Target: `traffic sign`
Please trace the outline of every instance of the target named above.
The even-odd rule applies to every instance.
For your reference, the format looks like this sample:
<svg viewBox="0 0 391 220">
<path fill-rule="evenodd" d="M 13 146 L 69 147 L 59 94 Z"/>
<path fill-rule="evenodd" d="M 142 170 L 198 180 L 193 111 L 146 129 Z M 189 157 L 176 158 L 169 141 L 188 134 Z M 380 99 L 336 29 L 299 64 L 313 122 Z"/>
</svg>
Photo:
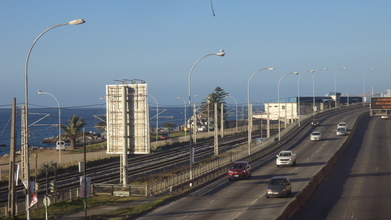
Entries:
<svg viewBox="0 0 391 220">
<path fill-rule="evenodd" d="M 51 204 L 50 199 L 49 197 L 44 197 L 43 202 L 44 206 L 46 207 L 50 206 L 50 202 Z"/>
</svg>

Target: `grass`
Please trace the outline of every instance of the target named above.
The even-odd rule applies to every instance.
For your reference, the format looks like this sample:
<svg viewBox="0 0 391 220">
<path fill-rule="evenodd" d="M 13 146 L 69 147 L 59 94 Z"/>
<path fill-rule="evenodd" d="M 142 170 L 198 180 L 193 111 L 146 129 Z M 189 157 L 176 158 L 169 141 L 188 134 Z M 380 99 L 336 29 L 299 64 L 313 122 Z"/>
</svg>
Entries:
<svg viewBox="0 0 391 220">
<path fill-rule="evenodd" d="M 114 211 L 110 212 L 100 215 L 95 216 L 91 216 L 90 219 L 102 220 L 104 219 L 117 220 L 134 217 L 144 213 L 157 207 L 163 204 L 167 201 L 174 197 L 172 196 L 165 196 L 165 197 L 146 203 L 135 206 L 131 206 L 124 208 L 120 208 Z"/>
<path fill-rule="evenodd" d="M 84 210 L 84 199 L 74 199 L 70 201 L 54 203 L 48 207 L 48 216 L 53 217 L 57 217 L 65 215 L 69 215 L 75 213 L 80 212 Z M 103 205 L 119 205 L 125 203 L 129 203 L 136 200 L 140 199 L 142 197 L 116 197 L 105 195 L 93 195 L 95 196 L 87 199 L 87 211 L 92 208 L 99 207 Z M 45 218 L 45 208 L 44 207 L 40 208 L 30 209 L 30 219 L 41 219 Z M 13 219 L 26 219 L 26 215 L 17 216 Z M 140 210 L 145 210 L 145 208 L 139 207 L 140 208 L 134 207 Z M 10 218 L 1 218 L 4 219 L 12 219 Z"/>
</svg>

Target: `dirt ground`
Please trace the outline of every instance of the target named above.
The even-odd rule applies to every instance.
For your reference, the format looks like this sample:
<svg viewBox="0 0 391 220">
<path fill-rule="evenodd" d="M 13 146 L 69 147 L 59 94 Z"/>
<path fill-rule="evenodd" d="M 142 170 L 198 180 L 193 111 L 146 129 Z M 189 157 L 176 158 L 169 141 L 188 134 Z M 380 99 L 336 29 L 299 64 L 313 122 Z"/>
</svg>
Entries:
<svg viewBox="0 0 391 220">
<path fill-rule="evenodd" d="M 35 150 L 31 152 L 29 157 L 30 165 L 30 176 L 35 176 L 36 167 L 40 170 L 44 169 L 44 164 L 47 163 L 51 166 L 51 162 L 56 162 L 58 167 L 64 167 L 72 165 L 76 165 L 80 162 L 84 162 L 84 154 L 82 150 L 78 153 L 67 151 L 63 151 L 59 152 L 54 149 L 43 149 L 39 150 Z M 9 155 L 4 156 L 0 157 L 0 180 L 7 180 L 9 175 L 9 167 L 10 159 Z M 101 151 L 93 152 L 87 152 L 86 157 L 88 161 L 115 156 L 119 156 L 117 155 L 106 154 L 106 150 Z M 15 160 L 17 164 L 21 165 L 21 158 L 18 153 Z"/>
</svg>

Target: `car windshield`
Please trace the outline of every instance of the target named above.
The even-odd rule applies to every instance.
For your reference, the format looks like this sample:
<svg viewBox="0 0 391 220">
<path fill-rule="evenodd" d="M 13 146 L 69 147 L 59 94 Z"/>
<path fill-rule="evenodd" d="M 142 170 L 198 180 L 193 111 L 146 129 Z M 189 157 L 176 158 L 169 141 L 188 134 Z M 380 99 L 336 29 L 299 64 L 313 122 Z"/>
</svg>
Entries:
<svg viewBox="0 0 391 220">
<path fill-rule="evenodd" d="M 312 133 L 312 135 L 320 135 L 320 133 L 319 132 L 316 132 Z"/>
<path fill-rule="evenodd" d="M 245 164 L 233 164 L 231 168 L 234 169 L 240 169 L 245 168 Z"/>
<path fill-rule="evenodd" d="M 285 179 L 272 179 L 269 184 L 272 185 L 285 185 L 286 183 Z"/>
<path fill-rule="evenodd" d="M 284 152 L 279 155 L 281 156 L 291 156 L 291 153 L 289 152 Z"/>
</svg>

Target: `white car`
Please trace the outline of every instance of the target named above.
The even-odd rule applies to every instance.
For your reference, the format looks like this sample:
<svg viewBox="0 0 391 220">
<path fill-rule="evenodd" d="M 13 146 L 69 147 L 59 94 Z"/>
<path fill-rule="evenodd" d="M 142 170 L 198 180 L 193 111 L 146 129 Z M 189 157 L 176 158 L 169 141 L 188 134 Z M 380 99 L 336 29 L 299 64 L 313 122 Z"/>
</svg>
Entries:
<svg viewBox="0 0 391 220">
<path fill-rule="evenodd" d="M 385 115 L 381 116 L 381 119 L 388 119 L 390 117 L 388 115 Z"/>
<path fill-rule="evenodd" d="M 341 126 L 339 127 L 338 127 L 336 131 L 336 135 L 341 136 L 343 136 L 347 134 L 347 130 L 346 127 Z"/>
<path fill-rule="evenodd" d="M 320 132 L 316 131 L 315 131 L 313 132 L 312 132 L 310 136 L 310 140 L 313 141 L 318 140 L 319 142 L 322 138 L 322 134 Z"/>
<path fill-rule="evenodd" d="M 348 126 L 346 122 L 339 122 L 337 126 L 337 128 L 341 127 L 345 127 L 346 129 L 347 130 L 348 130 Z"/>
<path fill-rule="evenodd" d="M 277 155 L 275 156 L 277 157 L 276 162 L 277 167 L 284 165 L 291 166 L 295 166 L 296 164 L 296 155 L 293 151 L 285 150 L 287 151 L 282 151 Z"/>
</svg>

